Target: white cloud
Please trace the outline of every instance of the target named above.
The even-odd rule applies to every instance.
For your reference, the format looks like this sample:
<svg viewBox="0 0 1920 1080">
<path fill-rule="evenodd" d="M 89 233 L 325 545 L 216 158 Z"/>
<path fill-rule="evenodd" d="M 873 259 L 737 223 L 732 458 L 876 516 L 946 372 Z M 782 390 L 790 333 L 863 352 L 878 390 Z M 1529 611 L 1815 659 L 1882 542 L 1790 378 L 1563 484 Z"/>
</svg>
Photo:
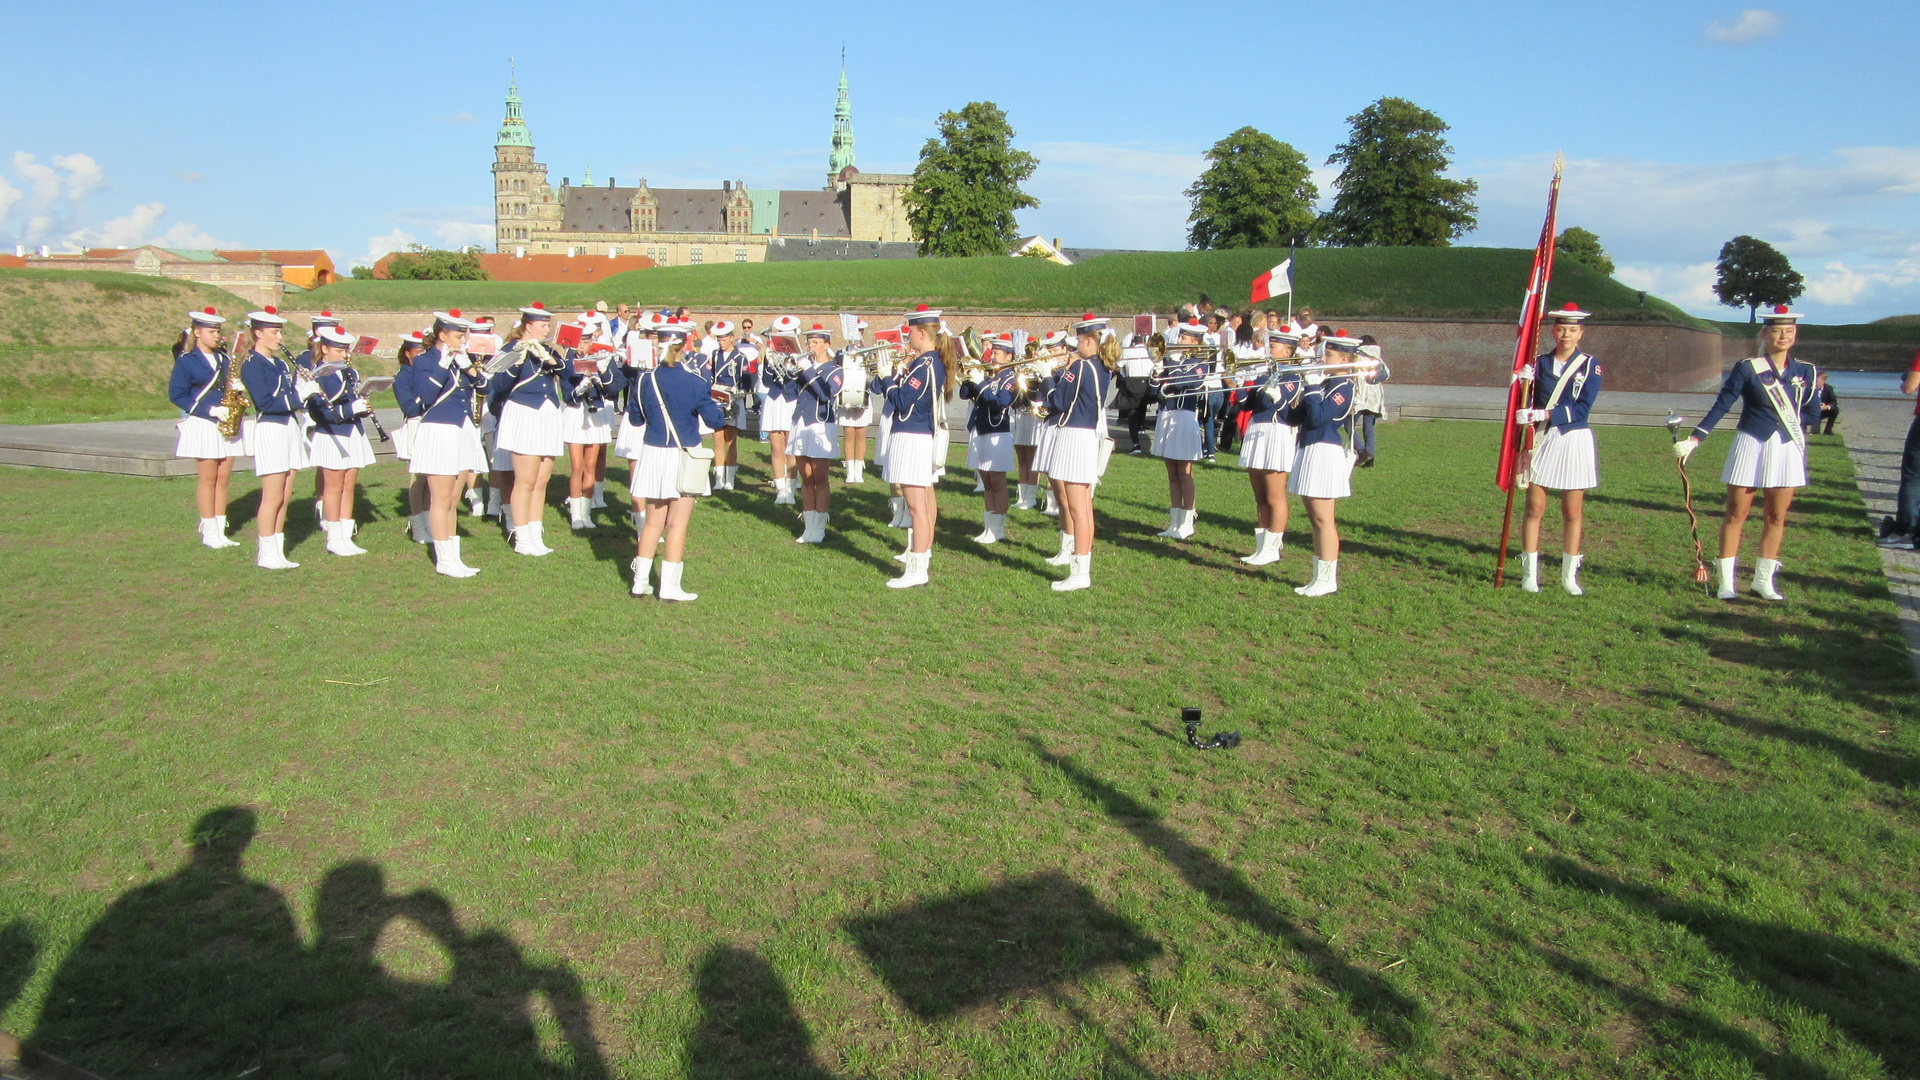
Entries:
<svg viewBox="0 0 1920 1080">
<path fill-rule="evenodd" d="M 336 266 L 345 265 L 360 265 L 371 266 L 387 253 L 405 250 L 408 245 L 416 242 L 415 235 L 397 227 L 385 235 L 369 238 L 364 254 L 360 257 L 344 264 L 339 259 L 335 259 Z"/>
<path fill-rule="evenodd" d="M 1183 192 L 1205 169 L 1204 153 L 1109 144 L 1058 142 L 1031 146 L 1041 163 L 1025 188 L 1041 202 L 1040 208 L 1020 212 L 1022 231 L 1060 237 L 1068 246 L 1179 250 L 1185 248 L 1190 204 Z"/>
<path fill-rule="evenodd" d="M 1645 291 L 1689 310 L 1704 311 L 1714 308 L 1718 301 L 1711 289 L 1716 277 L 1716 266 L 1714 261 L 1680 266 L 1618 264 L 1614 276 L 1627 287 Z"/>
<path fill-rule="evenodd" d="M 70 201 L 76 202 L 103 185 L 105 180 L 103 171 L 91 157 L 85 154 L 55 155 L 52 159 L 54 165 L 67 173 L 64 179 L 65 197 Z"/>
<path fill-rule="evenodd" d="M 1852 266 L 1837 260 L 1826 263 L 1821 273 L 1807 275 L 1805 299 L 1816 303 L 1844 307 L 1856 306 L 1882 298 L 1911 297 L 1920 283 L 1920 260 L 1902 259 L 1890 265 Z"/>
<path fill-rule="evenodd" d="M 1707 42 L 1720 45 L 1742 45 L 1776 36 L 1784 26 L 1786 20 L 1777 13 L 1763 9 L 1744 9 L 1735 19 L 1714 21 L 1703 30 L 1703 37 Z"/>
<path fill-rule="evenodd" d="M 436 118 L 441 122 L 461 124 L 477 122 L 477 116 L 464 111 Z"/>
<path fill-rule="evenodd" d="M 434 225 L 434 233 L 444 247 L 452 249 L 472 245 L 491 245 L 495 236 L 495 226 L 490 222 L 458 221 L 448 221 Z"/>
<path fill-rule="evenodd" d="M 210 178 L 202 173 L 194 171 L 176 171 L 174 174 L 177 179 L 184 182 L 207 182 Z"/>
<path fill-rule="evenodd" d="M 0 222 L 4 222 L 10 215 L 14 206 L 24 197 L 24 193 L 7 182 L 4 178 L 0 178 Z"/>
<path fill-rule="evenodd" d="M 59 197 L 61 184 L 59 175 L 53 167 L 39 163 L 34 155 L 17 151 L 13 156 L 15 171 L 33 187 L 33 205 L 37 208 L 43 208 L 50 205 Z"/>
<path fill-rule="evenodd" d="M 117 248 L 133 246 L 146 242 L 154 226 L 166 212 L 164 204 L 157 201 L 136 206 L 126 215 L 109 221 L 99 229 L 80 229 L 69 235 L 68 242 L 77 247 L 110 247 Z"/>
<path fill-rule="evenodd" d="M 162 247 L 207 250 L 219 248 L 229 248 L 237 246 L 211 236 L 202 230 L 199 226 L 187 223 L 176 223 L 167 229 L 161 238 Z"/>
</svg>

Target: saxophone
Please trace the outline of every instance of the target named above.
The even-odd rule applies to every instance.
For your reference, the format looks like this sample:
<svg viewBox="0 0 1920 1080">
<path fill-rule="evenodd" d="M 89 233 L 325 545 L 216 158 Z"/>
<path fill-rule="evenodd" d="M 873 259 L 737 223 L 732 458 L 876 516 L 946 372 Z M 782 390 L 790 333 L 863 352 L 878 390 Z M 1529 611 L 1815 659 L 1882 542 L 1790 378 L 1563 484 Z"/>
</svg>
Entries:
<svg viewBox="0 0 1920 1080">
<path fill-rule="evenodd" d="M 231 440 L 239 435 L 249 402 L 235 373 L 232 357 L 221 349 L 217 354 L 226 367 L 226 383 L 220 404 L 228 410 L 226 419 L 219 421 L 217 426 L 224 439 Z"/>
</svg>

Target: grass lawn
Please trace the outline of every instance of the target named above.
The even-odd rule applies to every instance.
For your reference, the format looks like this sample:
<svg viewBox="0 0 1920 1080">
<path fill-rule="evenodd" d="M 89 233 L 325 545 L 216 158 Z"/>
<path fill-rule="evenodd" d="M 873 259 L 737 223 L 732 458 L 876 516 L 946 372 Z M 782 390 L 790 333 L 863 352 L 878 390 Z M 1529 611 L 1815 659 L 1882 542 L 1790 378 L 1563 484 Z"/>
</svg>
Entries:
<svg viewBox="0 0 1920 1080">
<path fill-rule="evenodd" d="M 895 311 L 917 302 L 968 310 L 1166 312 L 1204 292 L 1219 303 L 1244 307 L 1252 280 L 1287 256 L 1281 249 L 1249 250 L 1110 254 L 1066 268 L 1037 258 L 980 258 L 709 265 L 631 271 L 595 284 L 342 280 L 302 296 L 302 307 L 347 310 L 429 310 L 462 305 L 477 310 L 502 310 L 540 299 L 559 310 L 599 300 L 692 306 L 698 310 L 784 308 Z M 1517 318 L 1532 257 L 1531 249 L 1457 248 L 1312 248 L 1294 253 L 1297 300 L 1330 317 Z M 1576 300 L 1602 320 L 1671 322 L 1708 328 L 1667 302 L 1645 295 L 1578 263 L 1556 265 L 1555 297 Z"/>
<path fill-rule="evenodd" d="M 1197 537 L 1168 543 L 1158 462 L 1119 457 L 1101 490 L 1094 590 L 1050 593 L 1051 519 L 1015 511 L 1010 543 L 979 550 L 970 475 L 950 472 L 930 587 L 896 593 L 882 484 L 837 491 L 831 543 L 797 546 L 798 514 L 771 505 L 759 443 L 746 446 L 748 489 L 701 502 L 681 606 L 627 598 L 625 516 L 579 539 L 548 509 L 550 558 L 520 558 L 463 515 L 472 581 L 440 579 L 401 534 L 404 475 L 385 465 L 363 476 L 363 558 L 327 557 L 303 507 L 289 529 L 297 572 L 252 569 L 251 478 L 235 480 L 239 549 L 211 553 L 194 542 L 191 483 L 8 469 L 0 496 L 0 777 L 0 1026 L 106 1077 L 1443 1077 L 1891 1077 L 1920 1075 L 1920 737 L 1905 646 L 1842 448 L 1821 439 L 1790 530 L 1779 605 L 1707 601 L 1696 588 L 1664 432 L 1602 430 L 1602 489 L 1589 501 L 1587 598 L 1488 588 L 1500 508 L 1491 485 L 1492 424 L 1383 425 L 1380 467 L 1355 474 L 1338 595 L 1308 602 L 1304 513 L 1278 566 L 1249 571 L 1251 502 L 1238 469 L 1202 467 Z M 1238 750 L 1198 753 L 1179 737 L 1181 705 L 1246 738 Z M 1724 438 L 1698 468 L 1711 506 Z"/>
</svg>

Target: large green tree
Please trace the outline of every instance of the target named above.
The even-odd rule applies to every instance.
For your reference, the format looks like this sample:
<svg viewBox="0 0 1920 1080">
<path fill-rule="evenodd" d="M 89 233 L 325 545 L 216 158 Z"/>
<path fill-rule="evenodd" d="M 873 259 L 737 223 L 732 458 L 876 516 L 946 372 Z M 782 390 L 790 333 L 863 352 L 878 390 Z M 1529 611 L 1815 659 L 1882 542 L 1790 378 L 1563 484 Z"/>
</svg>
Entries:
<svg viewBox="0 0 1920 1080">
<path fill-rule="evenodd" d="M 474 254 L 464 251 L 430 249 L 418 244 L 410 244 L 407 252 L 395 254 L 389 261 L 385 271 L 392 280 L 443 280 L 476 281 L 490 280 L 490 276 Z"/>
<path fill-rule="evenodd" d="M 1804 277 L 1792 268 L 1786 256 L 1765 242 L 1743 234 L 1727 242 L 1720 250 L 1714 292 L 1724 305 L 1749 307 L 1749 322 L 1754 321 L 1757 306 L 1790 303 L 1804 292 Z"/>
<path fill-rule="evenodd" d="M 1210 165 L 1185 193 L 1191 201 L 1189 246 L 1196 249 L 1272 247 L 1308 239 L 1315 217 L 1313 205 L 1319 195 L 1304 153 L 1252 127 L 1242 127 L 1217 142 L 1206 154 Z"/>
<path fill-rule="evenodd" d="M 1018 238 L 1015 211 L 1040 205 L 1018 186 L 1032 175 L 1038 163 L 1034 155 L 1012 148 L 1014 133 L 1004 111 L 991 102 L 971 102 L 958 111 L 940 115 L 937 136 L 925 142 L 911 184 L 904 196 L 910 226 L 922 256 L 962 256 L 1005 255 Z"/>
<path fill-rule="evenodd" d="M 1443 177 L 1454 152 L 1443 136 L 1450 127 L 1435 114 L 1401 98 L 1386 97 L 1348 119 L 1351 135 L 1326 162 L 1342 166 L 1334 184 L 1337 194 L 1330 210 L 1318 224 L 1318 232 L 1329 243 L 1346 246 L 1445 246 L 1477 226 L 1476 181 Z"/>
<path fill-rule="evenodd" d="M 1614 273 L 1615 263 L 1605 252 L 1598 235 L 1577 225 L 1564 229 L 1556 241 L 1556 250 L 1560 257 L 1592 267 L 1609 276 Z"/>
</svg>

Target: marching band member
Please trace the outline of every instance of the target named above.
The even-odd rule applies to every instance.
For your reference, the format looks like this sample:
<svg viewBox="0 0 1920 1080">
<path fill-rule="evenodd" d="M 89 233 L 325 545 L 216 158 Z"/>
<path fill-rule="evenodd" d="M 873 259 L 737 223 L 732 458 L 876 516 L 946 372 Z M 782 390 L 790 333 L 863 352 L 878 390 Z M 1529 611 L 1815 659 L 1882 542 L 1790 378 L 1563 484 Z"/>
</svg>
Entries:
<svg viewBox="0 0 1920 1080">
<path fill-rule="evenodd" d="M 475 393 L 485 387 L 485 376 L 463 351 L 470 324 L 456 310 L 435 313 L 429 348 L 414 360 L 412 388 L 421 419 L 409 467 L 411 474 L 427 476 L 429 488 L 429 525 L 434 547 L 436 573 L 452 577 L 470 577 L 480 572 L 462 562 L 457 527 L 456 492 L 463 476 L 486 469 L 487 460 L 474 419 Z"/>
<path fill-rule="evenodd" d="M 1120 389 L 1114 402 L 1116 409 L 1128 425 L 1131 457 L 1145 455 L 1145 441 L 1141 434 L 1148 406 L 1158 400 L 1152 385 L 1153 360 L 1149 344 L 1151 336 L 1136 333 L 1122 349 L 1120 371 L 1117 379 Z"/>
<path fill-rule="evenodd" d="M 1353 410 L 1353 379 L 1346 375 L 1320 375 L 1307 378 L 1308 386 L 1294 410 L 1299 430 L 1299 444 L 1287 491 L 1301 497 L 1313 529 L 1314 553 L 1313 578 L 1309 584 L 1293 590 L 1301 596 L 1320 596 L 1336 592 L 1339 542 L 1336 520 L 1337 499 L 1349 496 L 1352 461 L 1341 438 L 1341 426 Z M 1320 339 L 1330 363 L 1353 359 L 1361 343 L 1341 329 L 1336 335 Z"/>
<path fill-rule="evenodd" d="M 348 520 L 354 518 L 358 470 L 375 463 L 374 451 L 362 428 L 362 418 L 371 414 L 371 406 L 363 395 L 358 374 L 346 361 L 356 339 L 337 327 L 325 327 L 316 332 L 313 352 L 316 365 L 305 403 L 315 422 L 310 434 L 309 459 L 320 470 L 323 489 L 322 527 L 327 537 L 326 551 L 339 556 L 363 555 L 367 551 L 353 542 Z"/>
<path fill-rule="evenodd" d="M 1248 417 L 1238 463 L 1247 470 L 1257 508 L 1256 551 L 1240 561 L 1253 566 L 1266 565 L 1280 560 L 1289 513 L 1287 487 L 1298 446 L 1298 432 L 1291 417 L 1305 387 L 1298 375 L 1272 375 L 1244 390 Z M 1265 332 L 1270 364 L 1278 366 L 1292 361 L 1299 334 L 1289 330 L 1269 330 Z"/>
<path fill-rule="evenodd" d="M 632 596 L 651 595 L 651 562 L 664 534 L 665 546 L 660 572 L 659 599 L 667 601 L 694 601 L 698 595 L 681 589 L 688 526 L 696 496 L 710 493 L 703 475 L 700 490 L 681 489 L 683 448 L 699 446 L 701 420 L 717 430 L 727 420 L 711 395 L 711 383 L 682 362 L 693 345 L 687 341 L 691 326 L 677 322 L 669 325 L 664 335 L 673 341 L 657 367 L 641 373 L 630 391 L 629 417 L 639 412 L 644 430 L 643 446 L 634 466 L 633 493 L 648 503 L 638 542 Z"/>
<path fill-rule="evenodd" d="M 799 376 L 799 390 L 789 445 L 800 462 L 804 529 L 797 543 L 824 543 L 830 505 L 830 465 L 840 454 L 835 402 L 844 383 L 844 371 L 831 348 L 831 333 L 817 322 L 804 335 L 812 363 Z"/>
<path fill-rule="evenodd" d="M 298 379 L 307 379 L 316 364 L 314 357 L 317 346 L 319 331 L 325 328 L 342 328 L 342 321 L 326 309 L 311 318 L 305 348 L 296 358 L 294 364 Z M 324 476 L 316 469 L 313 502 L 316 523 L 324 521 L 323 511 Z M 314 421 L 303 407 L 300 420 L 304 438 L 310 436 Z"/>
<path fill-rule="evenodd" d="M 234 459 L 246 453 L 238 432 L 229 439 L 219 426 L 230 421 L 230 406 L 222 403 L 230 381 L 239 384 L 239 373 L 232 370 L 232 359 L 220 345 L 220 327 L 227 321 L 210 306 L 201 311 L 189 313 L 190 323 L 173 345 L 174 365 L 167 392 L 171 402 L 181 410 L 175 455 L 196 460 L 196 496 L 201 542 L 211 549 L 240 546 L 225 536 L 228 487 Z"/>
<path fill-rule="evenodd" d="M 1522 588 L 1529 592 L 1539 592 L 1539 540 L 1550 489 L 1560 492 L 1565 538 L 1561 586 L 1572 596 L 1584 595 L 1577 579 L 1581 561 L 1584 491 L 1597 486 L 1597 454 L 1588 417 L 1601 389 L 1601 362 L 1579 348 L 1588 314 L 1569 302 L 1562 309 L 1549 312 L 1555 346 L 1553 353 L 1537 357 L 1524 376 L 1532 379 L 1531 407 L 1516 417 L 1519 422 L 1540 425 L 1543 429 L 1528 469 L 1529 482 L 1523 525 L 1524 578 Z"/>
<path fill-rule="evenodd" d="M 771 465 L 776 506 L 795 504 L 788 451 L 788 443 L 798 396 L 797 361 L 795 354 L 775 347 L 780 338 L 797 339 L 800 333 L 800 321 L 794 316 L 780 316 L 771 325 L 766 360 L 762 365 L 760 380 L 768 391 L 761 418 L 762 431 L 770 435 Z"/>
<path fill-rule="evenodd" d="M 983 532 L 973 540 L 986 545 L 1006 539 L 1005 526 L 1009 502 L 1006 475 L 1017 464 L 1012 441 L 1012 406 L 1018 374 L 1014 360 L 1014 345 L 1011 335 L 1005 333 L 991 340 L 988 351 L 989 367 L 998 366 L 1000 370 L 989 373 L 979 383 L 969 380 L 961 382 L 960 397 L 975 401 L 967 422 L 969 437 L 967 464 L 981 477 L 984 489 Z"/>
<path fill-rule="evenodd" d="M 1796 488 L 1807 484 L 1805 437 L 1798 420 L 1809 401 L 1817 395 L 1815 366 L 1792 356 L 1800 314 L 1782 305 L 1761 314 L 1763 355 L 1741 361 L 1728 373 L 1716 401 L 1689 438 L 1674 445 L 1676 455 L 1684 462 L 1737 400 L 1742 403 L 1742 415 L 1721 477 L 1727 488 L 1718 559 L 1718 599 L 1735 599 L 1738 555 L 1743 530 L 1756 493 L 1763 493 L 1763 527 L 1751 587 L 1755 594 L 1768 601 L 1783 600 L 1774 583 L 1788 513 Z"/>
<path fill-rule="evenodd" d="M 712 484 L 713 490 L 734 490 L 738 467 L 739 430 L 746 414 L 751 378 L 748 368 L 749 352 L 740 345 L 736 324 L 726 320 L 713 322 L 709 332 L 716 341 L 712 356 L 713 386 L 727 422 L 714 433 L 715 464 Z"/>
<path fill-rule="evenodd" d="M 950 395 L 958 344 L 941 330 L 941 313 L 922 304 L 905 319 L 909 328 L 908 348 L 915 355 L 900 374 L 885 380 L 885 399 L 893 420 L 883 477 L 889 483 L 900 485 L 911 520 L 903 575 L 886 583 L 891 588 L 907 588 L 928 584 L 931 547 L 937 512 L 933 488 L 935 473 L 935 430 L 940 421 L 936 414 Z"/>
<path fill-rule="evenodd" d="M 463 481 L 456 497 L 465 497 L 470 515 L 477 517 L 484 516 L 485 505 L 479 494 L 479 473 Z M 480 342 L 497 343 L 495 321 L 491 316 L 483 315 L 473 321 L 473 327 L 469 339 L 470 346 L 476 344 L 474 338 L 479 338 Z M 469 355 L 472 360 L 483 365 L 490 360 L 497 346 L 489 343 L 486 348 L 469 348 Z M 488 422 L 491 417 L 497 424 L 497 414 L 488 411 L 482 413 L 481 424 L 482 443 L 484 448 Z M 491 486 L 491 473 L 489 472 L 489 486 Z"/>
<path fill-rule="evenodd" d="M 510 501 L 511 529 L 509 535 L 516 553 L 540 558 L 553 550 L 543 543 L 544 498 L 554 462 L 564 446 L 561 379 L 569 370 L 572 350 L 557 350 L 544 343 L 553 326 L 552 315 L 539 303 L 520 309 L 520 318 L 508 350 L 515 354 L 513 361 L 494 379 L 493 390 L 503 398 L 496 435 L 496 448 L 509 454 L 514 482 Z"/>
<path fill-rule="evenodd" d="M 251 338 L 240 375 L 258 418 L 246 421 L 251 425 L 255 475 L 261 480 L 261 492 L 257 523 L 258 546 L 256 566 L 267 569 L 291 569 L 300 565 L 286 558 L 284 527 L 296 472 L 308 465 L 306 449 L 296 417 L 302 410 L 293 365 L 274 354 L 281 350 L 286 321 L 272 306 L 247 315 Z"/>
<path fill-rule="evenodd" d="M 1183 539 L 1194 536 L 1195 492 L 1193 466 L 1211 440 L 1203 438 L 1201 415 L 1207 405 L 1209 372 L 1213 366 L 1212 349 L 1202 348 L 1206 331 L 1200 323 L 1192 322 L 1180 325 L 1177 346 L 1168 349 L 1159 378 L 1162 400 L 1153 436 L 1153 452 L 1165 462 L 1169 491 L 1169 527 L 1157 535 L 1164 538 Z"/>
<path fill-rule="evenodd" d="M 1106 438 L 1106 398 L 1120 356 L 1118 338 L 1107 333 L 1107 321 L 1088 314 L 1073 327 L 1076 337 L 1076 355 L 1069 360 L 1047 394 L 1048 425 L 1053 431 L 1047 467 L 1049 478 L 1062 486 L 1062 525 L 1073 536 L 1068 578 L 1050 583 L 1057 593 L 1090 588 L 1090 565 L 1094 534 L 1092 490 L 1102 471 L 1102 445 Z"/>
<path fill-rule="evenodd" d="M 562 439 L 569 457 L 569 527 L 576 531 L 594 528 L 591 513 L 598 495 L 606 450 L 612 442 L 615 411 L 609 395 L 612 352 L 589 353 L 584 359 L 596 365 L 593 372 L 582 374 L 571 364 L 565 369 L 560 386 L 564 403 L 560 411 Z"/>
<path fill-rule="evenodd" d="M 403 424 L 394 435 L 395 457 L 400 462 L 410 461 L 420 422 L 419 404 L 412 387 L 414 372 L 412 363 L 425 348 L 424 335 L 416 331 L 402 336 L 398 349 L 396 374 L 391 388 L 403 417 Z M 409 506 L 408 529 L 410 538 L 416 543 L 431 544 L 431 534 L 427 523 L 428 497 L 426 479 L 422 476 L 413 476 L 408 492 Z M 495 513 L 498 505 L 498 494 L 491 491 L 489 497 Z"/>
<path fill-rule="evenodd" d="M 847 382 L 842 389 L 853 393 L 843 395 L 844 400 L 836 405 L 837 420 L 844 442 L 845 479 L 847 483 L 863 483 L 867 445 L 867 431 L 872 422 L 874 411 L 870 405 L 870 397 L 866 391 L 868 376 L 866 368 L 860 364 L 847 364 L 843 350 L 841 366 Z M 865 331 L 869 326 L 863 319 L 855 323 L 861 337 L 845 343 L 845 351 L 865 347 Z"/>
<path fill-rule="evenodd" d="M 1018 499 L 1013 505 L 1017 508 L 1031 510 L 1039 508 L 1039 471 L 1035 466 L 1044 426 L 1039 417 L 1030 410 L 1022 409 L 1012 416 L 1011 431 L 1019 477 Z M 1036 345 L 1035 356 L 1042 364 L 1063 350 L 1068 333 L 1064 329 L 1044 336 Z M 1049 511 L 1057 513 L 1056 500 L 1049 485 Z"/>
<path fill-rule="evenodd" d="M 629 514 L 636 535 L 644 528 L 646 501 L 635 485 L 644 444 L 644 412 L 638 408 L 634 390 L 643 371 L 649 370 L 657 364 L 661 335 L 661 323 L 658 314 L 650 310 L 637 317 L 637 325 L 644 333 L 644 344 L 637 354 L 628 354 L 616 377 L 616 387 L 623 404 L 613 453 L 628 460 L 630 465 L 629 492 L 632 504 Z"/>
<path fill-rule="evenodd" d="M 890 444 L 893 420 L 891 411 L 886 404 L 885 391 L 891 380 L 904 367 L 906 360 L 899 351 L 889 350 L 894 356 L 891 369 L 883 373 L 876 368 L 876 375 L 868 384 L 870 406 L 876 418 L 877 436 L 875 455 L 875 465 L 884 478 L 886 458 Z M 909 528 L 911 523 L 902 490 L 898 484 L 889 484 L 890 528 Z M 904 323 L 898 330 L 902 350 L 908 333 Z"/>
</svg>

